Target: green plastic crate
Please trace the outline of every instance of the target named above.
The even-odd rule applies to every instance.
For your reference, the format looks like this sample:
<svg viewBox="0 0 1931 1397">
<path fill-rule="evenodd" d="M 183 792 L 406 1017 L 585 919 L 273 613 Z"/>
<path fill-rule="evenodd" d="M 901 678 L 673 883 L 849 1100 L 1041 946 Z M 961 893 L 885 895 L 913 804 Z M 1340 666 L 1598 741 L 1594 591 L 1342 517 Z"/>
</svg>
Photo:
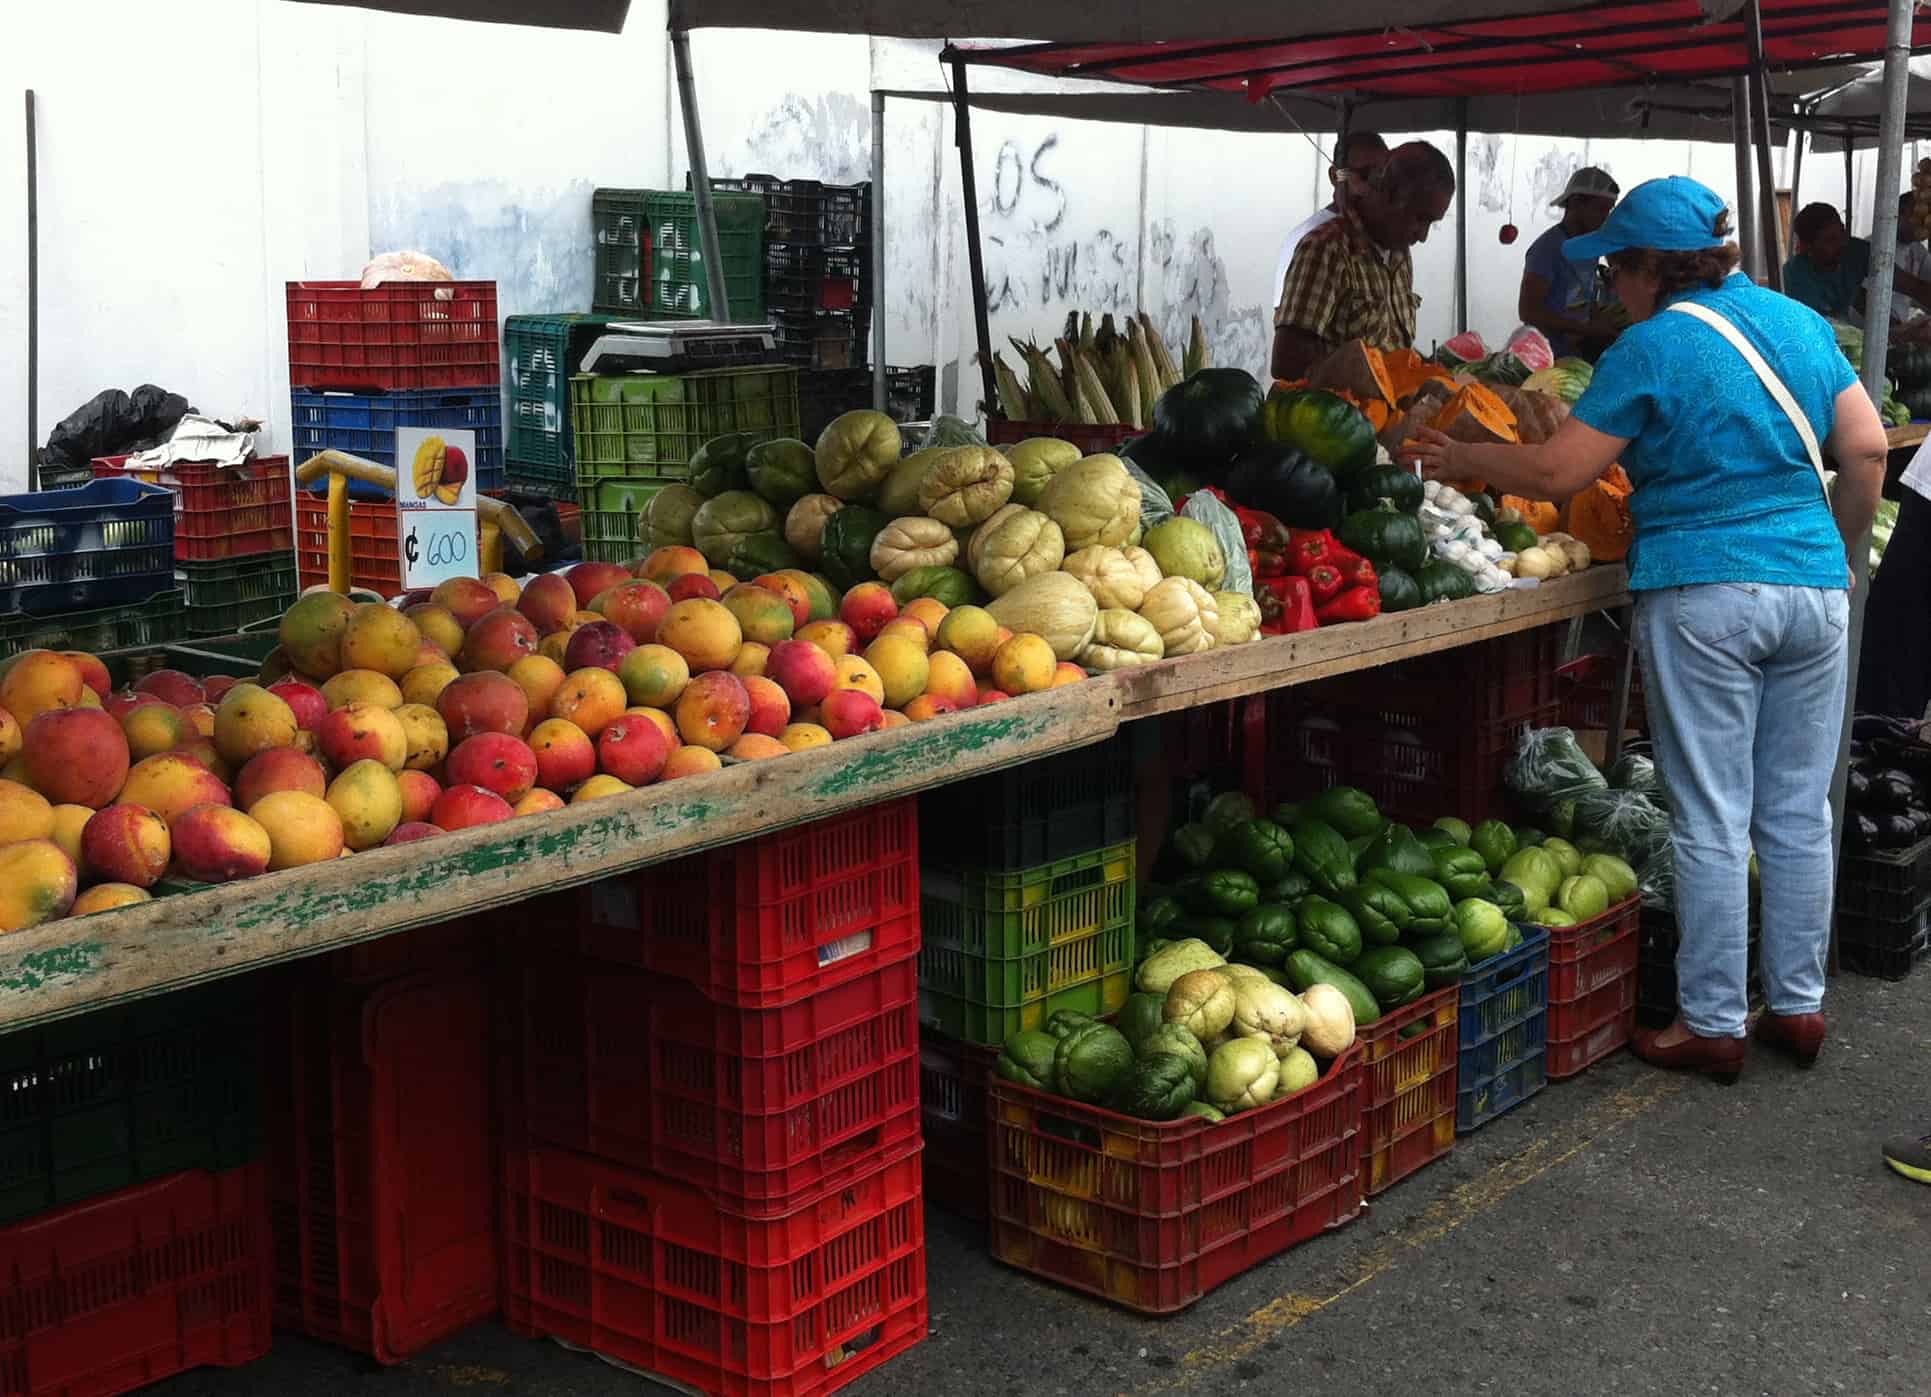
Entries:
<svg viewBox="0 0 1931 1397">
<path fill-rule="evenodd" d="M 187 632 L 187 612 L 183 590 L 172 590 L 154 595 L 138 604 L 51 615 L 31 615 L 17 612 L 0 614 L 0 657 L 31 648 L 83 650 L 95 654 L 138 647 L 160 645 L 183 638 Z"/>
<path fill-rule="evenodd" d="M 991 1009 L 1016 1010 L 1068 988 L 1133 968 L 1134 929 L 1130 920 L 1052 946 L 1037 953 L 1014 960 L 977 955 L 954 947 L 926 942 L 920 950 L 919 986 Z"/>
<path fill-rule="evenodd" d="M 583 509 L 580 518 L 581 538 L 585 560 L 624 562 L 643 553 L 638 531 L 640 514 L 649 501 L 664 485 L 664 481 L 638 478 L 614 478 L 588 482 L 582 487 Z"/>
<path fill-rule="evenodd" d="M 951 870 L 926 864 L 921 873 L 921 910 L 924 944 L 944 946 L 976 957 L 1010 961 L 1036 956 L 1059 944 L 1133 922 L 1136 848 L 1130 841 L 1072 857 L 1012 872 Z"/>
<path fill-rule="evenodd" d="M 1072 986 L 1015 1009 L 986 1006 L 959 997 L 921 988 L 919 998 L 921 1026 L 961 1041 L 986 1045 L 1000 1045 L 1015 1032 L 1041 1028 L 1049 1014 L 1062 1009 L 1099 1016 L 1115 1013 L 1123 1007 L 1132 990 L 1132 970 L 1127 969 Z"/>
<path fill-rule="evenodd" d="M 509 491 L 537 494 L 554 501 L 570 503 L 578 503 L 579 496 L 574 463 L 554 466 L 518 461 L 513 458 L 506 465 L 506 486 Z"/>
<path fill-rule="evenodd" d="M 593 193 L 592 216 L 594 243 L 593 312 L 637 319 L 716 318 L 711 306 L 694 196 L 688 192 L 601 188 Z M 763 277 L 764 199 L 760 195 L 716 193 L 713 200 L 729 303 L 728 321 L 752 323 L 764 320 Z"/>
<path fill-rule="evenodd" d="M 508 316 L 504 323 L 503 360 L 506 384 L 505 441 L 509 482 L 536 484 L 554 480 L 563 487 L 573 487 L 574 443 L 571 428 L 570 380 L 579 370 L 583 355 L 605 328 L 620 316 L 583 313 Z"/>
<path fill-rule="evenodd" d="M 187 632 L 190 637 L 213 637 L 233 635 L 246 626 L 279 617 L 298 595 L 296 559 L 292 550 L 209 563 L 181 563 L 177 568 L 184 581 L 187 604 Z"/>
<path fill-rule="evenodd" d="M 264 992 L 257 977 L 186 989 L 0 1037 L 0 1223 L 18 1219 L 184 1169 L 231 1169 L 260 1157 L 263 1149 L 259 1008 Z"/>
<path fill-rule="evenodd" d="M 800 418 L 796 368 L 764 366 L 694 371 L 684 374 L 578 375 L 571 380 L 572 421 L 576 445 L 576 473 L 579 486 L 607 477 L 648 478 L 663 482 L 688 480 L 690 457 L 709 439 L 730 432 L 744 432 L 766 439 L 797 435 Z"/>
<path fill-rule="evenodd" d="M 257 674 L 262 663 L 279 644 L 277 628 L 258 622 L 246 633 L 195 639 L 185 644 L 167 646 L 158 656 L 158 667 L 173 668 L 197 677 L 228 675 L 245 678 Z"/>
</svg>

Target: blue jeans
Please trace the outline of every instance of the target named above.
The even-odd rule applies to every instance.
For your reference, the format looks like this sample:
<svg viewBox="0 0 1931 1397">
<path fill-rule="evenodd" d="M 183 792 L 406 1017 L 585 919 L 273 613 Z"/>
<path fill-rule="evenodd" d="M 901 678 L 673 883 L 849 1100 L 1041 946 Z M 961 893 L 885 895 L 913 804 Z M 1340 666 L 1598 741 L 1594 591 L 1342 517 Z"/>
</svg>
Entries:
<svg viewBox="0 0 1931 1397">
<path fill-rule="evenodd" d="M 1755 844 L 1762 891 L 1762 974 L 1768 1008 L 1782 1015 L 1820 1010 L 1833 903 L 1834 853 L 1828 795 L 1838 748 L 1847 680 L 1847 592 L 1771 585 L 1715 584 L 1639 592 L 1634 633 L 1642 661 L 1657 762 L 1672 801 L 1676 917 L 1681 937 L 1677 960 L 1681 1018 L 1699 1036 L 1742 1037 L 1747 1029 L 1748 857 Z"/>
</svg>

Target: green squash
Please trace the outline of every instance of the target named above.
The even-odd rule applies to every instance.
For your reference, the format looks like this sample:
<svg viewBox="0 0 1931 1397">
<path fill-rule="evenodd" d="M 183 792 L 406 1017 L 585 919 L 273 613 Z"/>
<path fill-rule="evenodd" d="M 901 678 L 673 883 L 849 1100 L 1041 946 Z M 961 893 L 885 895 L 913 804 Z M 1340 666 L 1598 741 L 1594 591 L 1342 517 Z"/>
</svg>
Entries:
<svg viewBox="0 0 1931 1397">
<path fill-rule="evenodd" d="M 1261 387 L 1251 374 L 1242 369 L 1209 367 L 1201 369 L 1163 393 L 1153 408 L 1154 427 L 1181 459 L 1202 464 L 1227 462 L 1253 441 L 1259 429 L 1263 400 Z"/>
<path fill-rule="evenodd" d="M 692 520 L 706 498 L 687 484 L 673 483 L 663 487 L 652 496 L 640 516 L 638 528 L 640 542 L 647 553 L 667 546 L 692 546 Z"/>
<path fill-rule="evenodd" d="M 1493 532 L 1497 541 L 1506 551 L 1518 553 L 1527 549 L 1539 546 L 1539 537 L 1531 527 L 1518 521 L 1493 525 Z"/>
<path fill-rule="evenodd" d="M 732 490 L 710 498 L 694 514 L 692 520 L 692 542 L 714 569 L 723 567 L 742 541 L 751 536 L 760 534 L 779 535 L 781 519 L 769 503 L 747 490 Z"/>
<path fill-rule="evenodd" d="M 1372 424 L 1360 410 L 1331 391 L 1276 388 L 1269 392 L 1261 414 L 1262 429 L 1269 441 L 1296 448 L 1332 472 L 1344 476 L 1374 463 L 1376 438 Z"/>
<path fill-rule="evenodd" d="M 1150 1121 L 1169 1121 L 1179 1118 L 1192 1099 L 1195 1088 L 1190 1061 L 1178 1055 L 1164 1052 L 1143 1057 L 1130 1064 L 1115 1084 L 1108 1105 L 1122 1114 Z"/>
<path fill-rule="evenodd" d="M 809 445 L 795 438 L 778 438 L 752 446 L 743 459 L 751 490 L 781 510 L 788 510 L 800 497 L 818 490 L 814 453 Z"/>
<path fill-rule="evenodd" d="M 848 590 L 875 577 L 870 562 L 871 547 L 875 538 L 891 521 L 881 513 L 863 506 L 848 504 L 826 519 L 821 541 L 823 571 L 830 582 L 841 590 Z"/>
<path fill-rule="evenodd" d="M 724 559 L 723 569 L 741 580 L 798 567 L 799 561 L 796 554 L 778 532 L 761 532 L 743 536 Z"/>
<path fill-rule="evenodd" d="M 1412 1002 L 1424 992 L 1426 969 L 1421 961 L 1412 951 L 1396 945 L 1381 945 L 1365 949 L 1352 966 L 1353 973 L 1362 980 L 1384 1011 Z"/>
<path fill-rule="evenodd" d="M 1428 546 L 1421 524 L 1415 516 L 1399 512 L 1391 506 L 1378 506 L 1353 512 L 1344 519 L 1339 532 L 1340 541 L 1348 548 L 1366 557 L 1378 567 L 1389 565 L 1413 572 L 1428 561 Z"/>
<path fill-rule="evenodd" d="M 741 491 L 750 488 L 745 459 L 759 438 L 748 433 L 727 433 L 703 442 L 689 458 L 690 483 L 703 497 L 712 498 L 730 491 Z"/>
<path fill-rule="evenodd" d="M 957 568 L 948 566 L 920 566 L 902 575 L 891 586 L 892 595 L 901 607 L 919 597 L 931 597 L 949 608 L 977 602 L 983 596 L 974 578 Z"/>
<path fill-rule="evenodd" d="M 1347 495 L 1349 507 L 1356 510 L 1373 508 L 1385 500 L 1404 513 L 1416 513 L 1425 499 L 1423 483 L 1418 475 L 1397 465 L 1370 465 L 1349 478 Z"/>
<path fill-rule="evenodd" d="M 1402 569 L 1387 565 L 1376 565 L 1382 613 L 1392 613 L 1413 609 L 1423 604 L 1423 598 L 1415 578 Z"/>
<path fill-rule="evenodd" d="M 1452 563 L 1442 560 L 1431 560 L 1417 571 L 1414 578 L 1423 605 L 1443 600 L 1460 600 L 1473 596 L 1475 592 L 1473 580 L 1466 571 Z"/>
</svg>

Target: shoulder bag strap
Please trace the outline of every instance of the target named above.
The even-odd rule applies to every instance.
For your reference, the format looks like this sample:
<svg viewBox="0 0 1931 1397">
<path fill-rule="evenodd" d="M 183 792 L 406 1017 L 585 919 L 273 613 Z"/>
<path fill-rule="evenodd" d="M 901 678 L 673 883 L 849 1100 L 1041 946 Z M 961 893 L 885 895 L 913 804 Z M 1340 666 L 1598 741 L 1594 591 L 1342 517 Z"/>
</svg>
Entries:
<svg viewBox="0 0 1931 1397">
<path fill-rule="evenodd" d="M 1687 314 L 1711 327 L 1732 345 L 1758 377 L 1796 429 L 1827 498 L 1830 492 L 1820 444 L 1812 426 L 1787 386 L 1750 342 L 1728 318 L 1707 306 L 1687 300 L 1676 302 L 1668 307 L 1669 311 Z"/>
</svg>

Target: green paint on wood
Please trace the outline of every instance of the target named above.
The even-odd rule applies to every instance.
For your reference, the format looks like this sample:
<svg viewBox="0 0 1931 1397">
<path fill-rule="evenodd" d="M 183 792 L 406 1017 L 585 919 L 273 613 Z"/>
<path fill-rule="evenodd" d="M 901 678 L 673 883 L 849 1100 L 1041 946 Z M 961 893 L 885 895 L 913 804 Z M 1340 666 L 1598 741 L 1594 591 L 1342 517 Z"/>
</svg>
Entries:
<svg viewBox="0 0 1931 1397">
<path fill-rule="evenodd" d="M 83 942 L 29 953 L 21 957 L 12 973 L 0 974 L 0 991 L 38 991 L 52 979 L 85 976 L 95 973 L 101 966 L 103 947 L 99 942 Z"/>
<path fill-rule="evenodd" d="M 1023 741 L 1044 734 L 1050 727 L 1050 718 L 1043 712 L 1033 714 L 990 716 L 966 723 L 939 725 L 918 740 L 907 740 L 855 754 L 805 788 L 805 796 L 826 799 L 840 797 L 876 784 L 912 773 L 940 771 L 963 756 L 1011 741 Z"/>
</svg>

